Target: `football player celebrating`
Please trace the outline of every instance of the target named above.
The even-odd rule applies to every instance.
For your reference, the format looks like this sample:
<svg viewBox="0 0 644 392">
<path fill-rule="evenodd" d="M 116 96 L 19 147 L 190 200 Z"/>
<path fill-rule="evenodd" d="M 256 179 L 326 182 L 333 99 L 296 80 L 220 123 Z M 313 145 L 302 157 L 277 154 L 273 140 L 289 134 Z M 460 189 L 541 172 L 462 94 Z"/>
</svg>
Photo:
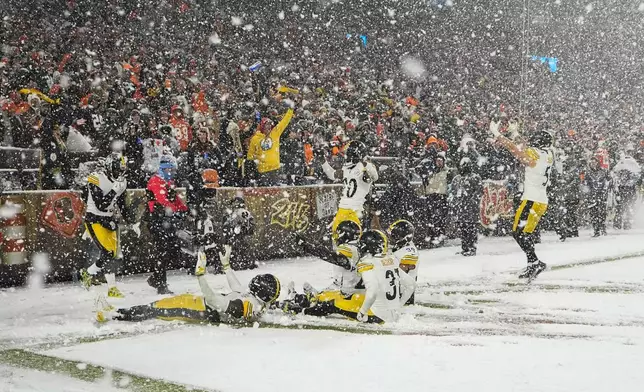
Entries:
<svg viewBox="0 0 644 392">
<path fill-rule="evenodd" d="M 101 322 L 109 320 L 138 321 L 155 318 L 165 320 L 178 320 L 198 322 L 216 322 L 254 321 L 280 296 L 280 282 L 273 274 L 256 275 L 251 281 L 246 292 L 230 267 L 231 245 L 224 245 L 225 253 L 220 255 L 220 259 L 223 266 L 227 281 L 231 292 L 227 294 L 216 293 L 212 290 L 205 277 L 207 260 L 202 252 L 197 262 L 195 271 L 203 296 L 198 296 L 187 294 L 162 299 L 149 304 L 114 310 L 102 296 L 97 301 L 96 321 Z"/>
<path fill-rule="evenodd" d="M 130 216 L 125 206 L 125 193 L 127 186 L 125 175 L 127 167 L 125 158 L 120 153 L 112 153 L 104 159 L 102 169 L 89 175 L 86 191 L 86 205 L 85 224 L 86 232 L 100 251 L 100 258 L 88 268 L 80 271 L 81 282 L 87 290 L 93 284 L 98 284 L 96 276 L 105 269 L 105 276 L 108 286 L 108 296 L 120 298 L 124 296 L 116 286 L 114 260 L 117 256 L 118 245 L 117 224 L 115 218 L 116 210 L 119 209 L 126 221 L 130 222 Z M 133 230 L 139 233 L 138 224 L 134 224 Z"/>
<path fill-rule="evenodd" d="M 378 323 L 389 322 L 397 320 L 400 307 L 405 303 L 413 293 L 415 286 L 415 281 L 403 271 L 401 273 L 396 259 L 388 255 L 387 236 L 378 230 L 368 230 L 361 237 L 358 243 L 358 251 L 362 257 L 351 270 L 355 275 L 353 281 L 358 280 L 357 285 L 353 289 L 353 294 L 343 293 L 343 291 L 327 291 L 314 295 L 296 297 L 294 302 L 300 309 L 282 309 L 298 312 L 298 310 L 307 315 L 324 316 L 331 314 L 339 314 L 361 322 Z"/>
<path fill-rule="evenodd" d="M 312 244 L 299 234 L 295 234 L 295 242 L 302 247 L 304 253 L 318 257 L 334 266 L 334 281 L 329 287 L 320 292 L 316 290 L 308 283 L 304 284 L 304 294 L 299 294 L 295 292 L 291 282 L 289 286 L 289 298 L 280 304 L 280 308 L 285 311 L 298 313 L 303 311 L 307 314 L 320 316 L 333 313 L 333 307 L 328 304 L 336 299 L 343 299 L 357 292 L 364 292 L 364 287 L 356 271 L 356 265 L 359 260 L 359 254 L 357 243 L 362 233 L 361 227 L 353 221 L 345 221 L 338 224 L 336 249 L 332 250 L 323 246 Z"/>
<path fill-rule="evenodd" d="M 337 227 L 341 222 L 349 220 L 361 225 L 361 221 L 364 209 L 364 204 L 374 182 L 378 180 L 378 172 L 375 166 L 371 162 L 367 161 L 367 149 L 363 142 L 353 141 L 348 144 L 345 153 L 345 157 L 346 161 L 342 168 L 342 178 L 337 178 L 334 170 L 327 161 L 323 165 L 323 169 L 326 176 L 333 181 L 337 181 L 342 180 L 344 185 L 337 212 L 332 224 L 332 237 L 336 241 L 337 233 Z"/>
<path fill-rule="evenodd" d="M 398 320 L 400 308 L 406 303 L 413 293 L 416 285 L 413 279 L 405 272 L 400 270 L 397 260 L 388 254 L 388 241 L 386 236 L 383 232 L 376 230 L 368 230 L 363 235 L 359 243 L 361 258 L 356 267 L 358 273 L 363 280 L 366 292 L 362 301 L 355 299 L 355 305 L 360 304 L 356 319 L 361 322 L 392 322 Z"/>
<path fill-rule="evenodd" d="M 499 123 L 492 121 L 490 125 L 490 130 L 495 139 L 496 144 L 506 149 L 525 166 L 523 194 L 520 205 L 516 211 L 513 226 L 513 234 L 516 241 L 527 256 L 527 268 L 519 275 L 519 279 L 526 279 L 529 283 L 547 268 L 546 264 L 538 259 L 535 252 L 533 234 L 541 218 L 546 212 L 548 205 L 547 187 L 550 179 L 550 172 L 554 162 L 554 154 L 552 149 L 553 141 L 552 135 L 544 130 L 538 130 L 531 135 L 525 149 L 521 149 L 509 139 L 501 135 L 499 131 Z"/>
<path fill-rule="evenodd" d="M 387 231 L 392 244 L 393 255 L 397 260 L 401 269 L 409 275 L 415 281 L 417 281 L 418 263 L 418 250 L 413 241 L 415 230 L 414 226 L 408 220 L 399 220 L 390 225 Z M 406 304 L 410 305 L 414 303 L 414 296 L 413 293 Z"/>
</svg>

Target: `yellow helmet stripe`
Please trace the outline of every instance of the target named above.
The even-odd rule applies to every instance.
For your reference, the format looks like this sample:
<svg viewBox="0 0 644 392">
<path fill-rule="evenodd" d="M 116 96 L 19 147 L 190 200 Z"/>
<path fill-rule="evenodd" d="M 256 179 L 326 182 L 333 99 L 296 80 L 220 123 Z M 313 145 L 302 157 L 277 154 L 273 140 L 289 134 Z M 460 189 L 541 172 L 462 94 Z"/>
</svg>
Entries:
<svg viewBox="0 0 644 392">
<path fill-rule="evenodd" d="M 272 303 L 276 301 L 280 294 L 281 290 L 281 285 L 279 279 L 276 277 L 275 277 L 277 285 L 277 289 L 275 294 L 274 295 L 272 299 L 271 297 L 270 303 Z"/>
<path fill-rule="evenodd" d="M 407 220 L 403 219 L 400 219 L 396 221 L 389 226 L 388 231 L 390 232 L 395 226 L 396 225 L 402 222 L 406 222 L 410 224 L 412 223 Z"/>
</svg>

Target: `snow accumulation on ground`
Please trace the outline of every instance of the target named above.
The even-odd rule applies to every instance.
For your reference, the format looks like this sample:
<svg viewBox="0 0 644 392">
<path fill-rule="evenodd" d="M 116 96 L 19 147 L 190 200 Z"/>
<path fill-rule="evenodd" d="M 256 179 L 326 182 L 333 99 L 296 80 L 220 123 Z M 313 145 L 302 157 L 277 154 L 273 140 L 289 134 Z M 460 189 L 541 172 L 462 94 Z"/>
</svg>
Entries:
<svg viewBox="0 0 644 392">
<path fill-rule="evenodd" d="M 366 326 L 339 318 L 318 318 L 270 313 L 257 325 L 248 328 L 155 321 L 139 323 L 112 322 L 97 327 L 92 312 L 98 287 L 89 292 L 70 283 L 0 291 L 0 363 L 3 350 L 26 350 L 30 353 L 83 363 L 202 390 L 230 392 L 263 391 L 429 391 L 480 392 L 641 391 L 644 380 L 644 230 L 635 230 L 627 232 L 612 232 L 605 237 L 591 239 L 588 232 L 562 243 L 553 235 L 545 235 L 536 252 L 550 267 L 529 286 L 515 279 L 526 260 L 511 238 L 481 238 L 477 257 L 465 258 L 455 254 L 459 249 L 454 246 L 421 252 L 416 305 L 405 308 L 400 322 L 383 326 Z M 20 368 L 15 364 L 0 366 L 0 391 L 109 391 L 109 381 L 92 384 L 62 375 Z M 285 283 L 292 279 L 298 288 L 306 281 L 321 289 L 330 283 L 331 266 L 317 260 L 305 258 L 266 262 L 257 270 L 238 273 L 242 283 L 261 271 L 274 273 Z M 119 283 L 127 298 L 111 302 L 119 307 L 150 302 L 160 297 L 145 284 L 145 276 L 124 277 Z M 195 277 L 177 273 L 171 274 L 169 284 L 176 293 L 200 293 Z M 211 275 L 212 286 L 224 289 L 225 277 Z"/>
<path fill-rule="evenodd" d="M 34 370 L 14 368 L 8 366 L 0 365 L 0 392 L 49 392 L 53 391 L 76 392 L 115 392 L 119 390 L 113 387 L 105 379 L 101 382 L 93 383 L 78 380 L 60 375 Z"/>
</svg>

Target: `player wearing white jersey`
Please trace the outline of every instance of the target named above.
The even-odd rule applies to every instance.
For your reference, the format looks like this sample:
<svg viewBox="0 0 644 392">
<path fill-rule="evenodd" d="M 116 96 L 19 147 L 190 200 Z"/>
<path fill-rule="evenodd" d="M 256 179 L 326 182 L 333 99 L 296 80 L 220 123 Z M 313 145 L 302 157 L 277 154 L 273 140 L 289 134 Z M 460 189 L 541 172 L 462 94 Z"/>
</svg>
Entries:
<svg viewBox="0 0 644 392">
<path fill-rule="evenodd" d="M 546 264 L 539 260 L 535 252 L 533 234 L 541 218 L 545 214 L 548 204 L 547 188 L 550 178 L 550 172 L 554 162 L 554 154 L 552 150 L 553 138 L 551 134 L 542 130 L 534 132 L 529 139 L 527 148 L 521 149 L 510 140 L 500 135 L 498 128 L 498 123 L 492 122 L 489 129 L 496 138 L 496 144 L 505 148 L 517 158 L 525 167 L 523 193 L 520 205 L 516 212 L 513 227 L 514 238 L 526 255 L 528 265 L 518 278 L 531 281 L 546 269 Z"/>
<path fill-rule="evenodd" d="M 393 255 L 400 265 L 400 269 L 404 271 L 415 281 L 417 281 L 418 265 L 419 253 L 413 241 L 415 230 L 414 226 L 408 220 L 399 220 L 390 225 L 387 231 L 391 244 Z M 410 305 L 414 303 L 414 296 L 413 293 L 406 304 Z"/>
<path fill-rule="evenodd" d="M 334 170 L 326 161 L 323 165 L 323 169 L 328 178 L 334 181 L 342 180 L 344 185 L 339 203 L 337 212 L 332 223 L 332 234 L 335 241 L 337 236 L 336 231 L 339 224 L 344 221 L 349 220 L 361 225 L 365 202 L 367 197 L 371 191 L 372 184 L 378 179 L 378 172 L 375 166 L 371 162 L 365 161 L 367 154 L 366 147 L 362 142 L 356 141 L 351 141 L 347 147 L 345 153 L 346 161 L 342 168 L 342 178 L 337 178 Z"/>
<path fill-rule="evenodd" d="M 359 309 L 355 319 L 361 322 L 392 322 L 398 320 L 400 310 L 412 295 L 415 288 L 415 282 L 408 274 L 400 269 L 398 261 L 388 253 L 388 241 L 385 234 L 377 230 L 367 230 L 363 235 L 359 244 L 359 249 L 362 258 L 357 265 L 357 271 L 363 280 L 366 290 L 364 296 L 354 295 L 350 305 L 354 307 L 346 310 L 350 311 L 357 307 Z"/>
<path fill-rule="evenodd" d="M 203 296 L 198 296 L 190 294 L 185 294 L 162 299 L 149 304 L 118 309 L 113 311 L 105 299 L 100 296 L 97 302 L 96 321 L 103 322 L 108 320 L 139 321 L 155 318 L 165 320 L 179 320 L 193 322 L 224 322 L 251 321 L 255 320 L 280 296 L 280 282 L 276 277 L 270 274 L 256 275 L 249 284 L 248 291 L 245 291 L 230 267 L 231 246 L 225 245 L 225 253 L 219 255 L 231 293 L 225 294 L 216 293 L 212 290 L 205 277 L 206 267 L 205 253 L 201 253 L 197 261 L 195 271 Z"/>
<path fill-rule="evenodd" d="M 317 316 L 326 316 L 332 314 L 339 314 L 362 322 L 379 323 L 397 321 L 400 308 L 405 304 L 413 293 L 415 286 L 415 282 L 407 273 L 400 269 L 398 261 L 388 253 L 388 241 L 386 235 L 380 231 L 374 230 L 368 230 L 363 234 L 358 243 L 358 251 L 362 257 L 352 268 L 356 276 L 360 281 L 352 294 L 344 294 L 340 291 L 327 291 L 320 293 L 295 294 L 292 299 L 285 301 L 280 306 L 284 311 Z M 300 237 L 299 243 L 303 244 L 307 241 Z M 343 262 L 348 266 L 349 260 L 344 258 Z M 327 256 L 326 261 L 331 262 L 332 258 Z M 338 229 L 342 229 L 343 222 Z"/>
<path fill-rule="evenodd" d="M 118 209 L 128 222 L 132 218 L 125 207 L 125 193 L 127 186 L 125 175 L 127 167 L 125 159 L 121 154 L 113 153 L 104 159 L 102 169 L 91 174 L 87 180 L 87 187 L 84 191 L 86 195 L 86 206 L 85 223 L 86 233 L 93 241 L 100 251 L 100 258 L 88 268 L 80 271 L 81 282 L 87 290 L 93 284 L 98 283 L 96 275 L 105 269 L 105 277 L 108 284 L 108 297 L 124 297 L 116 286 L 114 266 L 114 260 L 117 256 L 118 246 L 117 224 L 115 219 L 115 215 Z M 134 229 L 138 232 L 138 224 Z"/>
<path fill-rule="evenodd" d="M 334 266 L 334 281 L 329 287 L 319 292 L 306 283 L 304 285 L 304 294 L 298 294 L 290 287 L 289 298 L 280 305 L 280 309 L 293 313 L 298 313 L 302 312 L 308 315 L 315 315 L 320 316 L 337 313 L 333 301 L 346 299 L 357 293 L 364 293 L 364 288 L 361 279 L 356 270 L 356 266 L 360 258 L 357 244 L 362 232 L 361 227 L 353 221 L 343 221 L 338 226 L 337 231 L 338 235 L 336 249 L 332 250 L 325 247 L 313 244 L 300 235 L 295 234 L 295 241 L 303 249 L 304 253 L 318 257 Z"/>
</svg>

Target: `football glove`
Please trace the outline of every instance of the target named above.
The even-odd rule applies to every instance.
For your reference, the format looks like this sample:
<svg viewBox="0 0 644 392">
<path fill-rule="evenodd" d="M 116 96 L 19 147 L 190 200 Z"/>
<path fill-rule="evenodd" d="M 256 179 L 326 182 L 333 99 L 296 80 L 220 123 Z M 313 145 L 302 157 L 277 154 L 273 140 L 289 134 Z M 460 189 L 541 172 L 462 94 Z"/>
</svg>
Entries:
<svg viewBox="0 0 644 392">
<path fill-rule="evenodd" d="M 229 245 L 224 245 L 224 252 L 222 255 L 221 251 L 219 254 L 220 260 L 224 270 L 226 270 L 230 268 L 230 258 L 232 251 L 232 247 Z"/>
</svg>

